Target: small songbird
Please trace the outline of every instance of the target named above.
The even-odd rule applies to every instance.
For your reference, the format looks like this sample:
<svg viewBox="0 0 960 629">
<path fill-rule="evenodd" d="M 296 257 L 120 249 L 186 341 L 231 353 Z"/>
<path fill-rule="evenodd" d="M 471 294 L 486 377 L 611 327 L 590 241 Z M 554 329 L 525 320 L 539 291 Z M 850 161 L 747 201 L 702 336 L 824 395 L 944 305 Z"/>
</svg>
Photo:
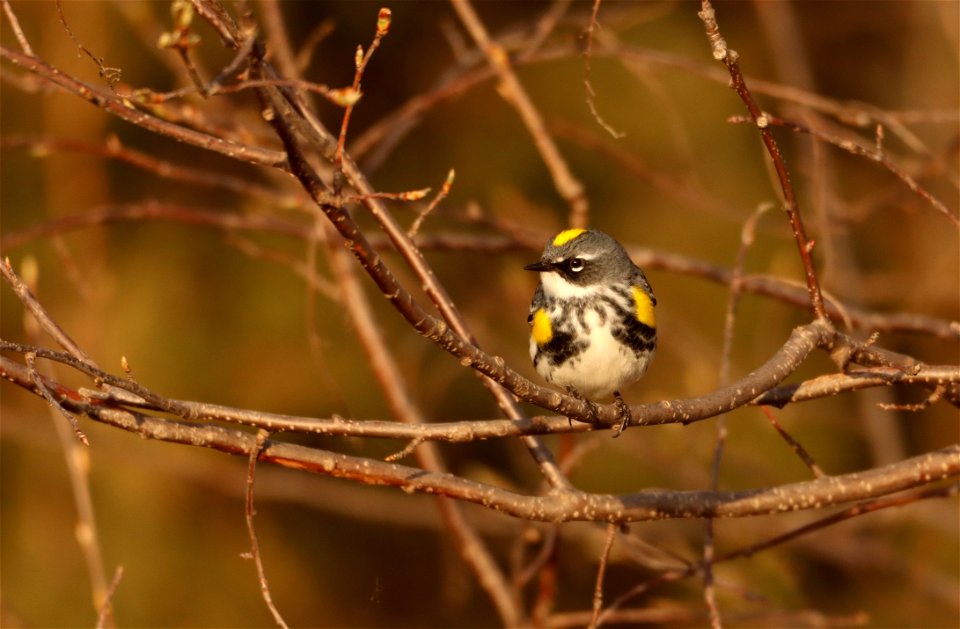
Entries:
<svg viewBox="0 0 960 629">
<path fill-rule="evenodd" d="M 629 408 L 620 395 L 620 389 L 643 376 L 654 355 L 656 346 L 655 295 L 642 270 L 633 263 L 623 246 L 612 237 L 598 230 L 569 229 L 559 233 L 548 242 L 539 261 L 525 266 L 525 270 L 539 272 L 540 280 L 531 304 L 528 320 L 531 326 L 530 353 L 535 369 L 549 383 L 563 387 L 578 398 L 586 400 L 596 412 L 592 403 L 613 395 L 620 411 L 621 420 L 615 436 L 619 435 L 631 421 Z"/>
</svg>

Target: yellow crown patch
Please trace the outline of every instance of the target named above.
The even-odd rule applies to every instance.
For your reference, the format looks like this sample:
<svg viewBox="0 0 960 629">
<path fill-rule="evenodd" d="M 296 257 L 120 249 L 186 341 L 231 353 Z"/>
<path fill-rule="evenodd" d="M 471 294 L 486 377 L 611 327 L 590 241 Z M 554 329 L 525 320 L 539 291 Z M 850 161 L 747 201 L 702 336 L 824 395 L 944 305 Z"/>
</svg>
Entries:
<svg viewBox="0 0 960 629">
<path fill-rule="evenodd" d="M 588 230 L 577 228 L 565 230 L 555 236 L 552 242 L 553 246 L 559 247 L 581 235 Z"/>
</svg>

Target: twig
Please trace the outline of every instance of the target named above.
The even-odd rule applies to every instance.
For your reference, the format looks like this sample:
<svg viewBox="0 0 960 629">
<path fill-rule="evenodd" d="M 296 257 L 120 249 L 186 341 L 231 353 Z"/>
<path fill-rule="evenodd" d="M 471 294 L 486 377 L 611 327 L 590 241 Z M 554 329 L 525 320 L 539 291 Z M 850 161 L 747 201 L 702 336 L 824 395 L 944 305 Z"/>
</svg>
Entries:
<svg viewBox="0 0 960 629">
<path fill-rule="evenodd" d="M 770 389 L 757 398 L 754 403 L 760 405 L 769 405 L 781 408 L 787 404 L 826 397 L 867 388 L 897 384 L 907 384 L 926 385 L 930 388 L 956 386 L 960 368 L 953 366 L 940 366 L 924 365 L 917 374 L 907 374 L 898 369 L 873 368 L 819 376 L 797 384 L 784 385 Z"/>
<path fill-rule="evenodd" d="M 301 75 L 303 68 L 299 68 L 294 59 L 293 49 L 287 29 L 284 24 L 279 0 L 259 0 L 261 19 L 264 25 L 267 38 L 276 65 L 284 75 L 291 77 Z"/>
<path fill-rule="evenodd" d="M 855 504 L 843 510 L 757 543 L 748 545 L 717 556 L 713 560 L 714 564 L 728 562 L 739 558 L 750 557 L 760 552 L 788 542 L 846 520 L 884 509 L 903 506 L 921 500 L 952 497 L 960 493 L 960 482 L 942 486 L 927 487 L 893 496 L 874 499 Z M 604 613 L 601 620 L 612 614 L 631 599 L 655 586 L 684 579 L 699 574 L 703 569 L 703 564 L 691 564 L 685 567 L 662 572 L 655 578 L 640 584 L 628 592 L 620 596 Z"/>
<path fill-rule="evenodd" d="M 361 93 L 361 83 L 363 74 L 371 58 L 388 32 L 391 24 L 392 16 L 391 11 L 387 8 L 381 8 L 378 15 L 375 35 L 368 49 L 364 52 L 362 48 L 358 46 L 355 57 L 355 73 L 351 89 L 358 100 Z M 345 107 L 333 162 L 335 172 L 342 172 L 342 165 L 347 131 L 356 100 Z M 334 183 L 335 193 L 340 194 Z"/>
<path fill-rule="evenodd" d="M 191 50 L 200 43 L 200 36 L 190 32 L 194 12 L 193 5 L 187 0 L 174 0 L 171 4 L 171 12 L 174 22 L 173 31 L 161 33 L 157 44 L 159 48 L 172 49 L 177 52 L 194 86 L 203 98 L 208 98 L 209 94 L 207 87 L 201 76 L 198 68 L 191 55 Z"/>
<path fill-rule="evenodd" d="M 714 58 L 725 64 L 732 80 L 733 87 L 747 108 L 759 132 L 777 173 L 784 199 L 784 208 L 791 223 L 801 260 L 804 268 L 810 301 L 814 315 L 819 319 L 829 321 L 824 305 L 811 254 L 814 242 L 807 239 L 795 193 L 784 158 L 769 128 L 769 121 L 753 98 L 739 67 L 739 56 L 734 50 L 727 47 L 727 43 L 720 34 L 714 10 L 709 0 L 702 0 L 702 7 L 698 15 L 704 23 Z"/>
<path fill-rule="evenodd" d="M 768 406 L 761 406 L 760 409 L 766 416 L 779 435 L 785 440 L 804 463 L 813 473 L 816 478 L 822 478 L 826 475 L 802 445 L 795 439 L 779 424 L 773 411 Z"/>
<path fill-rule="evenodd" d="M 11 28 L 23 52 L 27 55 L 34 56 L 34 53 L 22 29 L 18 19 L 11 6 L 8 0 L 2 0 L 3 9 L 5 14 L 10 22 Z"/>
<path fill-rule="evenodd" d="M 318 45 L 334 31 L 335 27 L 332 20 L 326 19 L 318 24 L 313 28 L 296 54 L 294 67 L 297 74 L 301 74 L 307 70 L 313 57 L 313 54 Z"/>
<path fill-rule="evenodd" d="M 541 116 L 513 71 L 507 53 L 501 45 L 491 40 L 486 29 L 469 0 L 450 0 L 460 19 L 487 59 L 488 63 L 499 78 L 501 93 L 508 102 L 515 107 L 532 138 L 550 173 L 557 190 L 570 206 L 570 226 L 585 228 L 589 221 L 589 206 L 582 184 L 572 173 L 546 128 Z"/>
<path fill-rule="evenodd" d="M 842 615 L 829 615 L 814 611 L 805 611 L 794 612 L 766 611 L 730 614 L 730 621 L 738 626 L 787 627 L 795 628 L 806 627 L 821 629 L 828 627 L 834 627 L 841 629 L 866 625 L 871 618 L 864 612 Z M 600 624 L 614 624 L 618 626 L 704 626 L 709 620 L 703 612 L 685 607 L 663 606 L 608 610 L 601 615 Z M 544 624 L 552 629 L 563 629 L 569 627 L 583 627 L 591 620 L 590 610 L 558 613 L 553 615 Z"/>
<path fill-rule="evenodd" d="M 607 562 L 619 527 L 617 523 L 611 523 L 607 525 L 607 533 L 603 549 L 600 556 L 592 603 L 592 614 L 588 629 L 596 629 L 598 626 L 599 618 L 603 603 L 603 584 L 607 566 Z"/>
<path fill-rule="evenodd" d="M 560 539 L 560 525 L 552 525 L 545 528 L 541 531 L 542 544 L 536 556 L 521 570 L 519 565 L 522 561 L 522 558 L 517 561 L 518 566 L 513 581 L 517 588 L 521 589 L 528 585 L 539 574 L 546 568 L 548 564 L 555 560 Z M 527 538 L 522 531 L 518 538 L 521 543 Z"/>
<path fill-rule="evenodd" d="M 532 626 L 541 626 L 546 619 L 557 605 L 558 588 L 559 554 L 561 538 L 560 534 L 561 524 L 553 524 L 548 531 L 541 550 L 536 557 L 519 576 L 521 579 L 528 574 L 532 578 L 536 576 L 536 590 L 527 622 Z M 520 593 L 519 585 L 521 581 L 517 581 L 518 588 L 516 592 Z"/>
<path fill-rule="evenodd" d="M 43 372 L 52 373 L 49 368 L 45 370 L 35 364 L 35 355 L 28 352 L 24 357 L 29 378 L 33 382 L 35 389 L 50 405 L 50 414 L 64 462 L 76 511 L 75 539 L 83 557 L 89 577 L 93 606 L 106 627 L 116 626 L 110 599 L 110 589 L 107 583 L 100 536 L 97 524 L 89 476 L 91 452 L 88 439 L 80 428 L 76 417 L 60 404 L 55 391 L 48 387 Z M 31 298 L 39 283 L 38 268 L 29 257 L 23 264 L 23 280 L 15 276 L 18 281 L 22 281 L 24 288 L 29 288 Z M 23 326 L 29 338 L 38 339 L 42 327 L 38 318 L 29 318 L 32 314 L 24 314 Z M 60 415 L 66 416 L 71 429 L 62 421 Z"/>
<path fill-rule="evenodd" d="M 780 545 L 804 535 L 823 529 L 843 521 L 884 509 L 903 506 L 921 500 L 956 496 L 960 491 L 960 482 L 947 485 L 922 488 L 914 491 L 888 497 L 879 498 L 855 504 L 843 510 L 763 541 L 723 554 L 716 561 L 727 561 L 738 558 L 749 557 L 769 548 Z"/>
<path fill-rule="evenodd" d="M 287 629 L 287 624 L 273 602 L 263 565 L 254 524 L 255 509 L 254 504 L 254 486 L 256 465 L 269 435 L 266 430 L 259 430 L 256 435 L 254 444 L 250 449 L 248 461 L 248 468 L 246 481 L 245 518 L 248 535 L 251 545 L 251 549 L 248 555 L 254 561 L 257 573 L 261 594 L 276 624 L 283 629 Z"/>
<path fill-rule="evenodd" d="M 960 218 L 954 215 L 946 205 L 922 186 L 909 174 L 888 156 L 882 148 L 882 126 L 876 126 L 880 132 L 876 135 L 875 148 L 868 148 L 854 141 L 842 138 L 826 132 L 795 122 L 787 120 L 768 114 L 764 114 L 769 125 L 784 127 L 795 132 L 808 134 L 815 138 L 840 148 L 854 155 L 865 158 L 881 165 L 904 183 L 914 193 L 951 221 L 956 227 L 960 227 Z M 736 123 L 747 122 L 743 117 L 733 117 L 729 120 Z"/>
<path fill-rule="evenodd" d="M 0 235 L 0 249 L 15 248 L 38 238 L 67 231 L 126 221 L 167 220 L 227 230 L 259 231 L 307 240 L 312 227 L 273 216 L 194 208 L 148 200 L 141 203 L 110 205 L 44 222 L 23 230 Z M 916 313 L 876 313 L 843 304 L 825 295 L 827 312 L 833 317 L 844 319 L 851 328 L 885 332 L 901 332 L 929 334 L 945 340 L 960 339 L 960 322 L 944 320 Z M 428 250 L 434 249 L 488 253 L 540 248 L 546 236 L 538 234 L 524 238 L 450 233 L 421 234 L 417 240 L 417 249 Z M 732 270 L 705 261 L 668 252 L 635 247 L 630 249 L 631 256 L 640 266 L 697 277 L 728 286 L 732 280 Z M 740 280 L 742 292 L 767 296 L 798 307 L 809 305 L 808 293 L 793 282 L 765 275 L 744 275 Z M 394 245 L 382 235 L 372 234 L 369 238 L 371 245 L 378 250 L 390 248 Z M 297 197 L 290 194 L 276 200 L 282 207 L 290 207 Z M 264 188 L 264 194 L 269 195 L 270 191 Z M 158 165 L 162 170 L 164 161 Z"/>
<path fill-rule="evenodd" d="M 45 332 L 49 334 L 52 338 L 72 356 L 79 361 L 96 368 L 96 364 L 87 355 L 51 317 L 37 299 L 26 283 L 21 280 L 14 271 L 9 258 L 4 258 L 0 263 L 0 273 L 13 290 L 19 299 Z"/>
<path fill-rule="evenodd" d="M 715 528 L 713 518 L 707 518 L 704 523 L 702 563 L 703 598 L 708 610 L 711 629 L 721 629 L 722 621 L 716 598 L 716 589 L 713 569 L 715 552 L 714 539 Z M 727 435 L 727 431 L 725 423 L 725 416 L 721 415 L 718 419 L 716 430 L 716 438 L 711 473 L 710 490 L 718 491 L 720 468 Z"/>
<path fill-rule="evenodd" d="M 122 565 L 118 565 L 106 593 L 104 600 L 100 606 L 96 624 L 96 628 L 99 629 L 110 626 L 113 613 L 112 602 L 124 574 L 124 569 Z"/>
<path fill-rule="evenodd" d="M 583 56 L 583 79 L 587 105 L 595 121 L 615 139 L 622 139 L 626 134 L 613 128 L 600 114 L 596 106 L 595 98 L 596 94 L 590 78 L 594 36 L 594 30 L 599 28 L 598 16 L 601 0 L 594 0 L 588 27 L 583 31 L 586 39 L 586 44 Z"/>
<path fill-rule="evenodd" d="M 425 424 L 423 414 L 411 397 L 401 370 L 395 361 L 373 315 L 373 311 L 356 277 L 350 254 L 331 238 L 328 250 L 328 258 L 340 288 L 342 303 L 350 315 L 350 320 L 376 378 L 394 415 L 406 425 L 420 426 Z M 509 591 L 503 574 L 489 550 L 456 503 L 438 497 L 435 503 L 448 529 L 457 540 L 457 547 L 463 560 L 473 572 L 495 606 L 505 626 L 515 626 L 520 618 L 520 611 Z M 436 445 L 416 437 L 401 451 L 387 458 L 387 462 L 399 460 L 411 452 L 415 453 L 420 466 L 429 472 L 446 473 L 446 467 Z"/>
<path fill-rule="evenodd" d="M 86 446 L 90 445 L 89 441 L 79 424 L 75 416 L 66 410 L 53 396 L 44 384 L 36 370 L 35 365 L 35 354 L 29 352 L 24 355 L 25 361 L 36 390 L 47 400 L 51 407 L 56 409 L 61 415 L 67 419 L 70 424 L 77 439 Z"/>
<path fill-rule="evenodd" d="M 62 7 L 61 0 L 56 0 L 55 4 L 60 22 L 66 32 L 70 38 L 77 46 L 79 50 L 88 56 L 97 66 L 99 70 L 99 75 L 106 80 L 110 89 L 115 92 L 115 85 L 119 82 L 121 71 L 119 68 L 108 67 L 104 65 L 102 58 L 95 55 L 80 42 L 71 29 L 68 24 Z M 33 54 L 24 49 L 25 54 Z"/>
<path fill-rule="evenodd" d="M 160 178 L 206 187 L 218 188 L 257 199 L 269 200 L 287 207 L 294 205 L 297 195 L 289 194 L 263 186 L 250 179 L 204 169 L 196 166 L 186 167 L 124 145 L 118 136 L 109 135 L 104 143 L 93 143 L 66 137 L 48 137 L 6 136 L 0 140 L 0 148 L 26 148 L 33 156 L 44 157 L 55 151 L 72 151 L 87 155 L 117 160 L 153 174 Z M 70 218 L 75 219 L 78 215 L 73 213 Z"/>
<path fill-rule="evenodd" d="M 423 222 L 426 218 L 437 206 L 441 201 L 447 197 L 455 179 L 455 170 L 451 168 L 445 180 L 434 199 L 419 213 L 407 233 L 407 238 L 413 241 L 416 237 Z"/>
<path fill-rule="evenodd" d="M 878 403 L 879 408 L 886 410 L 894 410 L 910 412 L 916 412 L 927 409 L 931 405 L 941 399 L 947 391 L 947 387 L 943 384 L 938 384 L 930 394 L 925 399 L 918 403 L 912 404 L 894 404 Z"/>
<path fill-rule="evenodd" d="M 149 131 L 240 160 L 270 166 L 284 166 L 285 156 L 283 152 L 235 142 L 175 124 L 131 107 L 132 101 L 103 91 L 79 81 L 50 66 L 39 59 L 0 46 L 0 56 L 25 69 L 47 82 L 79 97 L 115 116 Z"/>
<path fill-rule="evenodd" d="M 332 202 L 324 184 L 307 159 L 295 128 L 303 126 L 303 122 L 290 103 L 268 88 L 264 88 L 260 93 L 271 113 L 270 120 L 284 144 L 293 173 L 348 244 L 361 265 L 394 307 L 421 333 L 449 351 L 462 350 L 479 358 L 484 355 L 476 345 L 454 303 L 437 279 L 420 252 L 382 205 L 370 197 L 365 203 L 407 263 L 423 283 L 424 290 L 441 313 L 442 321 L 427 314 L 401 285 L 372 248 L 369 242 L 348 213 L 337 202 Z M 569 482 L 561 473 L 549 450 L 534 437 L 526 436 L 522 440 L 553 487 L 570 487 Z M 511 419 L 525 418 L 514 398 L 497 383 L 504 384 L 502 379 L 482 379 L 483 383 L 491 390 L 500 406 Z M 368 181 L 349 157 L 344 154 L 342 165 L 345 176 L 363 196 L 372 192 Z M 311 127 L 321 145 L 329 136 L 317 121 L 311 120 Z M 505 366 L 501 359 L 492 359 L 492 366 L 499 372 Z M 489 376 L 471 357 L 469 363 L 483 374 Z M 588 407 L 581 401 L 585 414 Z"/>
<path fill-rule="evenodd" d="M 769 206 L 761 205 L 745 222 L 741 230 L 740 244 L 732 270 L 732 274 L 724 321 L 723 342 L 721 353 L 719 373 L 719 381 L 722 386 L 728 384 L 737 310 L 741 296 L 741 281 L 748 251 L 755 239 L 756 225 Z M 707 606 L 712 629 L 721 629 L 722 621 L 716 598 L 716 591 L 713 570 L 713 561 L 715 553 L 714 540 L 715 527 L 713 518 L 705 521 L 702 559 L 703 571 L 703 595 Z M 716 424 L 716 441 L 710 479 L 710 489 L 716 491 L 719 487 L 720 470 L 726 439 L 728 434 L 725 415 L 719 415 Z"/>
<path fill-rule="evenodd" d="M 573 0 L 553 0 L 536 22 L 531 34 L 523 44 L 518 53 L 518 61 L 522 61 L 538 52 L 541 47 L 570 8 Z"/>
</svg>

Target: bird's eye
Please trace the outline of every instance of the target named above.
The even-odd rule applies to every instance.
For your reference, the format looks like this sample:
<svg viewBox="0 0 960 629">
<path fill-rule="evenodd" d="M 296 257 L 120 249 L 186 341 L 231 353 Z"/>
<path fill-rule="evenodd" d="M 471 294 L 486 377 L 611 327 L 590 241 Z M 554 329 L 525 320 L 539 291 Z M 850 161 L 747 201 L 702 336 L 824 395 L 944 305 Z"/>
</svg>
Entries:
<svg viewBox="0 0 960 629">
<path fill-rule="evenodd" d="M 571 272 L 578 273 L 584 269 L 585 263 L 583 259 L 579 258 L 572 258 L 568 263 L 568 267 Z"/>
</svg>

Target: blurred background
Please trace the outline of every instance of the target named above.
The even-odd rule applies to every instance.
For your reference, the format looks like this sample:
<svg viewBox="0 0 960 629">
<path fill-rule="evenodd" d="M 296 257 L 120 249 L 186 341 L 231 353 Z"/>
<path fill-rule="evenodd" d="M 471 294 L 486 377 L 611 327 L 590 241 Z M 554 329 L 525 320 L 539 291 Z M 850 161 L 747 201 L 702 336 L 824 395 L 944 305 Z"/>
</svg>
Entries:
<svg viewBox="0 0 960 629">
<path fill-rule="evenodd" d="M 168 397 L 313 417 L 392 418 L 343 309 L 322 291 L 311 311 L 305 283 L 294 267 L 305 259 L 304 241 L 279 234 L 230 232 L 177 220 L 100 220 L 73 230 L 61 221 L 154 203 L 310 225 L 292 178 L 154 135 L 45 84 L 4 59 L 0 97 L 2 252 L 17 270 L 34 268 L 38 300 L 91 357 L 114 374 L 125 356 L 138 382 Z M 778 189 L 753 128 L 727 121 L 746 112 L 713 59 L 693 2 L 604 2 L 589 69 L 598 112 L 622 137 L 615 139 L 592 117 L 586 102 L 582 51 L 592 3 L 572 2 L 540 46 L 529 47 L 553 2 L 476 2 L 479 16 L 515 57 L 515 69 L 589 200 L 591 225 L 619 237 L 642 263 L 657 294 L 660 349 L 647 377 L 624 393 L 631 404 L 699 395 L 718 386 L 728 286 L 679 269 L 676 256 L 727 270 L 734 264 L 745 220 L 766 205 L 743 271 L 799 283 L 803 277 L 790 227 L 779 207 Z M 455 185 L 420 232 L 506 244 L 495 251 L 435 247 L 424 252 L 484 349 L 538 382 L 527 355 L 527 307 L 537 279 L 522 270 L 552 233 L 568 225 L 569 210 L 516 112 L 501 96 L 448 3 L 406 2 L 392 4 L 393 26 L 368 67 L 350 129 L 351 150 L 377 190 L 437 189 L 454 168 Z M 874 149 L 880 121 L 886 155 L 957 216 L 960 77 L 957 2 L 717 3 L 718 21 L 762 107 L 775 114 Z M 274 601 L 293 626 L 492 626 L 499 620 L 446 534 L 430 498 L 262 466 L 257 475 L 257 530 Z M 153 441 L 80 419 L 92 445 L 84 453 L 105 567 L 125 569 L 113 602 L 119 626 L 271 626 L 248 551 L 244 520 L 245 458 Z M 719 603 L 731 626 L 809 624 L 806 610 L 878 627 L 954 627 L 960 624 L 958 508 L 956 498 L 870 514 L 717 569 Z M 955 225 L 880 164 L 785 129 L 774 130 L 791 169 L 825 293 L 852 308 L 885 315 L 911 312 L 949 322 L 960 318 L 960 239 Z M 4 382 L 0 431 L 0 624 L 7 626 L 84 626 L 96 623 L 86 564 L 76 540 L 77 512 L 54 414 L 40 399 Z M 879 410 L 878 403 L 917 403 L 925 393 L 901 388 L 871 390 L 790 406 L 775 415 L 829 475 L 871 468 L 958 442 L 957 408 L 941 402 L 917 413 Z M 571 477 L 584 490 L 624 494 L 646 488 L 703 489 L 709 485 L 716 421 L 630 430 L 615 442 L 602 432 L 574 438 L 586 451 Z M 176 54 L 155 44 L 172 27 L 168 2 L 87 2 L 61 6 L 76 40 L 120 73 L 118 89 L 163 92 L 190 85 Z M 363 276 L 378 322 L 417 402 L 431 421 L 495 418 L 499 409 L 473 373 L 411 329 Z M 356 45 L 369 45 L 380 5 L 369 2 L 278 3 L 294 51 L 305 50 L 304 78 L 332 87 L 351 84 Z M 757 407 L 730 413 L 720 488 L 766 487 L 811 477 Z M 760 366 L 811 313 L 768 296 L 745 294 L 735 323 L 730 375 L 734 379 Z M 440 446 L 451 472 L 524 492 L 542 492 L 540 474 L 522 445 L 511 440 Z M 11 2 L 36 56 L 83 81 L 105 88 L 96 66 L 64 29 L 53 2 Z M 560 528 L 555 611 L 589 610 L 604 528 L 570 523 Z M 203 100 L 195 92 L 168 102 L 158 114 L 234 131 L 250 143 L 279 148 L 248 91 Z M 529 562 L 549 529 L 467 505 L 464 510 L 505 568 Z M 702 521 L 633 524 L 632 535 L 662 552 L 696 561 L 702 549 Z M 824 513 L 716 522 L 717 551 L 735 549 L 812 521 Z M 958 338 L 890 331 L 878 343 L 931 364 L 958 364 Z M 616 545 L 605 585 L 610 599 L 656 574 L 657 552 L 631 553 Z M 688 580 L 651 589 L 633 604 L 700 615 L 705 611 L 700 581 Z M 242 180 L 255 189 L 193 183 L 110 156 L 118 145 L 189 170 Z M 0 291 L 0 328 L 4 340 L 35 343 L 20 303 L 6 285 Z M 211 28 L 197 18 L 197 64 L 208 78 L 232 60 Z M 300 437 L 318 447 L 379 459 L 403 448 L 401 443 Z M 835 371 L 827 357 L 817 353 L 792 380 Z M 389 265 L 418 299 L 428 303 L 398 257 L 385 251 Z M 330 129 L 338 130 L 343 110 L 320 100 L 316 110 Z M 390 207 L 403 225 L 412 223 L 422 205 L 394 203 Z M 5 15 L 0 32 L 4 49 L 21 50 Z M 66 369 L 53 370 L 71 386 L 91 386 Z M 393 117 L 412 101 L 425 103 L 414 115 Z M 377 234 L 374 221 L 360 208 L 357 221 Z"/>
</svg>

